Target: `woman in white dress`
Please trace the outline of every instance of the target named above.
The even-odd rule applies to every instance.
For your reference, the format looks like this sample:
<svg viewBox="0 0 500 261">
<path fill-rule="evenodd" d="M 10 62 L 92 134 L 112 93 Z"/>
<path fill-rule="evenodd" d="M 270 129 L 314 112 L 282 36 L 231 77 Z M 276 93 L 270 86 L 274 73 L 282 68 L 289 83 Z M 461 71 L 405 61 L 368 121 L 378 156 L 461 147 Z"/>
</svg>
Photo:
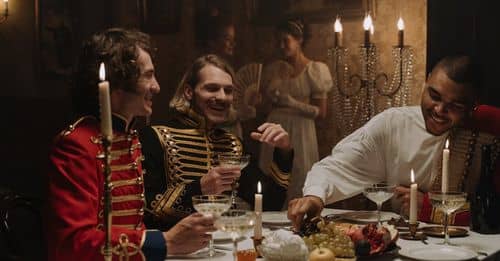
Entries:
<svg viewBox="0 0 500 261">
<path fill-rule="evenodd" d="M 308 28 L 301 21 L 295 20 L 289 20 L 277 27 L 279 44 L 283 59 L 266 66 L 263 74 L 264 96 L 264 104 L 268 112 L 267 121 L 280 124 L 289 133 L 294 149 L 294 158 L 293 167 L 289 182 L 287 197 L 284 207 L 286 209 L 289 200 L 302 196 L 302 189 L 307 173 L 315 162 L 319 161 L 315 122 L 315 118 L 325 118 L 327 110 L 327 92 L 332 88 L 332 80 L 330 72 L 326 64 L 317 61 L 313 61 L 306 57 L 302 49 L 309 36 Z M 261 149 L 259 164 L 262 170 L 273 171 L 272 162 L 272 148 L 264 145 Z"/>
</svg>

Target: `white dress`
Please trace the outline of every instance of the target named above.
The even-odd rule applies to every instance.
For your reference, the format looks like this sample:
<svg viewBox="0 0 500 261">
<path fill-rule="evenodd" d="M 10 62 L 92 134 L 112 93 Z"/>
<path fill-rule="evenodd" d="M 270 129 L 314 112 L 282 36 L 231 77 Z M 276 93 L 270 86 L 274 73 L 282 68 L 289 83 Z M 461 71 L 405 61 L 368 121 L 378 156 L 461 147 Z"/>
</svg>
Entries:
<svg viewBox="0 0 500 261">
<path fill-rule="evenodd" d="M 440 161 L 445 140 L 448 136 L 448 132 L 436 137 L 426 131 L 424 120 L 420 106 L 390 108 L 372 118 L 369 122 L 338 143 L 333 149 L 331 154 L 315 164 L 309 172 L 303 189 L 304 195 L 312 195 L 320 197 L 324 203 L 328 204 L 351 197 L 361 192 L 363 187 L 371 183 L 385 181 L 406 186 L 410 186 L 410 170 L 414 169 L 416 181 L 419 185 L 419 189 L 425 191 L 429 190 L 435 176 L 439 174 Z M 398 209 L 397 205 L 393 201 L 393 208 Z"/>
<path fill-rule="evenodd" d="M 306 116 L 298 110 L 293 108 L 281 106 L 274 104 L 272 109 L 267 118 L 267 122 L 279 123 L 289 133 L 294 151 L 294 157 L 293 166 L 289 182 L 287 197 L 284 208 L 286 208 L 290 200 L 302 196 L 302 190 L 307 172 L 309 171 L 313 164 L 319 160 L 317 140 L 314 118 Z M 308 63 L 300 74 L 294 77 L 290 77 L 291 71 L 291 66 L 281 60 L 266 67 L 263 74 L 263 83 L 266 87 L 265 92 L 266 99 L 276 99 L 277 95 L 289 94 L 295 100 L 309 104 L 311 99 L 327 99 L 327 92 L 332 88 L 332 80 L 330 72 L 326 64 L 319 62 L 312 61 Z M 269 170 L 272 158 L 273 147 L 262 143 L 261 148 L 259 163 L 262 170 L 267 171 Z"/>
</svg>

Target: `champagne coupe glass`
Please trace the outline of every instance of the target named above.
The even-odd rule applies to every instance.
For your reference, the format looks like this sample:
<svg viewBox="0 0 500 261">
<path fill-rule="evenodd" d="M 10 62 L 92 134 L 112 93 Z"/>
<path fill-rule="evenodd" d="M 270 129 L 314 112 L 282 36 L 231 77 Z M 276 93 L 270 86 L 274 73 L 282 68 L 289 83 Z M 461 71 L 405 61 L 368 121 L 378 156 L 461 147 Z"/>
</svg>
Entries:
<svg viewBox="0 0 500 261">
<path fill-rule="evenodd" d="M 382 225 L 381 220 L 381 208 L 382 204 L 393 196 L 396 185 L 395 184 L 381 183 L 374 183 L 364 188 L 363 193 L 365 197 L 366 197 L 377 205 L 377 214 L 378 224 L 379 228 Z"/>
<path fill-rule="evenodd" d="M 451 245 L 449 238 L 448 226 L 449 220 L 449 215 L 462 207 L 466 202 L 466 193 L 463 192 L 453 191 L 444 192 L 440 191 L 432 191 L 434 192 L 429 192 L 429 196 L 431 203 L 435 208 L 439 209 L 444 212 L 444 219 L 443 223 L 444 227 L 444 240 L 442 244 L 447 245 Z"/>
<path fill-rule="evenodd" d="M 220 166 L 225 167 L 232 167 L 239 166 L 241 171 L 242 170 L 249 164 L 250 160 L 250 155 L 247 154 L 241 155 L 227 153 L 217 154 L 218 161 Z M 231 193 L 231 208 L 236 208 L 236 203 L 237 189 L 239 185 L 237 178 L 231 185 L 232 190 Z"/>
<path fill-rule="evenodd" d="M 244 236 L 246 234 L 254 227 L 256 217 L 254 212 L 245 210 L 231 209 L 221 215 L 215 222 L 215 227 L 222 231 L 230 234 L 232 239 L 233 245 L 233 253 L 234 261 L 237 261 L 237 239 Z"/>
<path fill-rule="evenodd" d="M 211 216 L 216 219 L 224 212 L 230 209 L 231 205 L 231 198 L 226 195 L 198 195 L 192 197 L 192 201 L 194 209 L 205 216 Z M 213 239 L 210 239 L 209 244 L 209 257 L 213 257 L 215 254 L 213 243 Z"/>
</svg>

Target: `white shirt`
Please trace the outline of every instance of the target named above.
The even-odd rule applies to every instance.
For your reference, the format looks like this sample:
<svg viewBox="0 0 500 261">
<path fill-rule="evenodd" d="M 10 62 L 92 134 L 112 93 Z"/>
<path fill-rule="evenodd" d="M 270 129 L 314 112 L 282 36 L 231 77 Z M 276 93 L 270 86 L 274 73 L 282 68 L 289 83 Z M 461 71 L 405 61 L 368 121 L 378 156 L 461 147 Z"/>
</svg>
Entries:
<svg viewBox="0 0 500 261">
<path fill-rule="evenodd" d="M 414 169 L 416 181 L 420 190 L 427 191 L 437 173 L 443 147 L 448 134 L 446 133 L 440 136 L 435 136 L 427 132 L 420 106 L 391 108 L 375 116 L 362 127 L 338 143 L 332 150 L 332 154 L 313 165 L 307 176 L 303 191 L 303 195 L 313 195 L 321 198 L 325 205 L 351 197 L 362 192 L 364 186 L 377 182 L 385 181 L 406 186 L 410 185 L 410 170 Z"/>
</svg>

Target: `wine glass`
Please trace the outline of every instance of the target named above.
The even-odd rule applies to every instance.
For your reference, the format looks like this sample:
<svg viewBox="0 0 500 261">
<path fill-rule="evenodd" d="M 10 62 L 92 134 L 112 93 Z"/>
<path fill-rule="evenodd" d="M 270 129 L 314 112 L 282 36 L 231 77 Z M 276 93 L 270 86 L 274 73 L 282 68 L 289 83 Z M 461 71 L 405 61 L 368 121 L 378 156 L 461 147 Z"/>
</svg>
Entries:
<svg viewBox="0 0 500 261">
<path fill-rule="evenodd" d="M 393 196 L 396 185 L 392 184 L 384 183 L 374 183 L 364 188 L 363 193 L 365 197 L 366 197 L 377 205 L 377 214 L 378 224 L 379 228 L 382 224 L 381 223 L 381 208 L 382 204 Z"/>
<path fill-rule="evenodd" d="M 224 213 L 216 219 L 215 223 L 215 227 L 222 231 L 230 234 L 232 239 L 233 245 L 233 253 L 234 261 L 238 260 L 237 259 L 237 239 L 243 236 L 249 232 L 254 226 L 256 217 L 254 212 L 246 210 L 231 209 Z"/>
<path fill-rule="evenodd" d="M 466 193 L 464 192 L 450 191 L 446 192 L 438 191 L 432 191 L 434 192 L 429 192 L 429 196 L 431 203 L 435 208 L 439 209 L 444 212 L 444 218 L 443 222 L 444 228 L 444 240 L 442 244 L 447 245 L 451 245 L 449 238 L 448 226 L 449 220 L 449 215 L 455 211 L 461 208 L 466 202 Z"/>
<path fill-rule="evenodd" d="M 231 205 L 231 198 L 226 195 L 198 195 L 192 197 L 192 201 L 194 209 L 205 216 L 211 216 L 216 219 L 223 213 L 230 209 Z M 213 257 L 215 254 L 212 237 L 209 242 L 209 257 Z"/>
<path fill-rule="evenodd" d="M 241 171 L 242 170 L 249 164 L 250 160 L 250 155 L 247 154 L 241 155 L 227 153 L 217 154 L 218 163 L 219 161 L 219 166 L 226 167 L 232 167 L 239 166 Z M 236 203 L 237 189 L 239 186 L 238 179 L 236 179 L 231 185 L 232 190 L 231 193 L 231 208 L 236 208 Z"/>
</svg>

